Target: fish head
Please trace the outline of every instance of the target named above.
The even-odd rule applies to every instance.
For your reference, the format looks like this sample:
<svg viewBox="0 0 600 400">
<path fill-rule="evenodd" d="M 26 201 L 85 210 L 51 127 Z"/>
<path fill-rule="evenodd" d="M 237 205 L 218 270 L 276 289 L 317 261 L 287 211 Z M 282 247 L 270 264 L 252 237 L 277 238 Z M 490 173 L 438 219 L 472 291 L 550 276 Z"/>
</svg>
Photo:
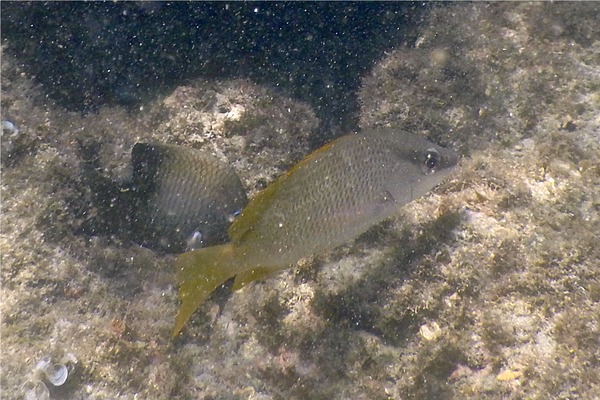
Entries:
<svg viewBox="0 0 600 400">
<path fill-rule="evenodd" d="M 390 150 L 394 153 L 395 164 L 387 190 L 397 203 L 405 204 L 424 195 L 447 178 L 459 162 L 459 155 L 451 149 L 444 148 L 418 136 L 402 132 L 398 135 Z"/>
</svg>

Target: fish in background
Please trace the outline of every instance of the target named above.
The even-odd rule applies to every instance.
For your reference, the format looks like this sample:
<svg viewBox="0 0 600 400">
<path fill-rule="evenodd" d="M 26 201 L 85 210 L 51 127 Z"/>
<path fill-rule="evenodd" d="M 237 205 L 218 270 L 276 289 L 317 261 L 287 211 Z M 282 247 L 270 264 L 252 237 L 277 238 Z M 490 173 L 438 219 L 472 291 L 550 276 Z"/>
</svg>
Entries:
<svg viewBox="0 0 600 400">
<path fill-rule="evenodd" d="M 458 154 L 407 132 L 391 129 L 371 129 L 341 137 L 315 151 L 253 198 L 228 229 L 231 242 L 182 253 L 176 261 L 181 305 L 172 334 L 176 336 L 194 312 L 214 290 L 230 278 L 234 278 L 232 290 L 238 290 L 248 283 L 266 276 L 294 264 L 302 258 L 316 254 L 348 242 L 379 222 L 394 214 L 401 206 L 425 194 L 447 177 L 458 161 Z"/>
<path fill-rule="evenodd" d="M 135 232 L 146 245 L 171 253 L 177 253 L 227 241 L 227 229 L 235 217 L 248 203 L 244 188 L 236 172 L 229 166 L 210 154 L 192 148 L 175 145 L 136 143 L 132 150 L 133 178 L 131 183 L 139 203 L 135 206 Z"/>
<path fill-rule="evenodd" d="M 102 174 L 97 155 L 100 150 L 100 143 L 79 144 L 83 162 L 83 179 L 91 190 L 92 195 L 90 208 L 93 212 L 81 212 L 89 217 L 78 229 L 79 234 L 113 236 L 138 243 L 154 250 L 166 253 L 179 253 L 201 247 L 223 243 L 228 240 L 227 230 L 233 219 L 248 203 L 245 191 L 236 172 L 229 166 L 210 154 L 196 149 L 178 145 L 137 143 L 131 151 L 133 172 L 132 177 L 124 181 L 113 180 Z"/>
</svg>

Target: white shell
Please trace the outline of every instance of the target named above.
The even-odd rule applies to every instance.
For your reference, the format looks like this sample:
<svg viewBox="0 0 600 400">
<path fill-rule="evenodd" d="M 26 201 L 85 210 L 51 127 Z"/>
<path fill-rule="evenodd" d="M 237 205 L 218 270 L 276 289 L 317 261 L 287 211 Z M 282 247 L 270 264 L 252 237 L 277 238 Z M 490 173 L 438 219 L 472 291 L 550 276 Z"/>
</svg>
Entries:
<svg viewBox="0 0 600 400">
<path fill-rule="evenodd" d="M 50 367 L 44 371 L 48 380 L 51 384 L 55 386 L 59 386 L 63 385 L 66 381 L 68 376 L 68 371 L 67 367 L 63 364 L 55 364 Z"/>
<path fill-rule="evenodd" d="M 66 381 L 68 376 L 68 371 L 67 367 L 63 364 L 53 364 L 51 357 L 44 357 L 36 364 L 36 369 L 42 371 L 49 383 L 55 386 L 59 386 L 63 385 Z"/>
</svg>

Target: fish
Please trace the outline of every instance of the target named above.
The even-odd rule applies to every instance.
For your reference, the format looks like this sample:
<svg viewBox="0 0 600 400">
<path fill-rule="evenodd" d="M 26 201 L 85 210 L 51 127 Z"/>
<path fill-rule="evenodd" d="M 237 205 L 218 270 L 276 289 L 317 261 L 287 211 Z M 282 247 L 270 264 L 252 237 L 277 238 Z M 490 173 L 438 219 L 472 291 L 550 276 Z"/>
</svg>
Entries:
<svg viewBox="0 0 600 400">
<path fill-rule="evenodd" d="M 136 203 L 133 207 L 136 222 L 134 230 L 136 237 L 148 246 L 169 253 L 179 253 L 210 245 L 228 242 L 227 229 L 235 217 L 246 205 L 248 201 L 245 190 L 235 170 L 211 154 L 190 147 L 168 144 L 136 143 L 132 150 L 132 160 L 133 174 L 130 190 L 135 193 Z"/>
<path fill-rule="evenodd" d="M 329 250 L 350 241 L 376 224 L 393 215 L 400 207 L 425 194 L 444 180 L 457 164 L 459 157 L 453 150 L 443 148 L 421 137 L 404 131 L 387 128 L 369 129 L 343 136 L 313 152 L 255 196 L 227 230 L 231 242 L 183 253 L 176 260 L 176 278 L 179 285 L 180 306 L 172 333 L 173 337 L 177 336 L 192 315 L 216 288 L 233 277 L 232 291 L 238 290 L 251 282 L 265 277 L 294 264 L 301 259 Z"/>
</svg>

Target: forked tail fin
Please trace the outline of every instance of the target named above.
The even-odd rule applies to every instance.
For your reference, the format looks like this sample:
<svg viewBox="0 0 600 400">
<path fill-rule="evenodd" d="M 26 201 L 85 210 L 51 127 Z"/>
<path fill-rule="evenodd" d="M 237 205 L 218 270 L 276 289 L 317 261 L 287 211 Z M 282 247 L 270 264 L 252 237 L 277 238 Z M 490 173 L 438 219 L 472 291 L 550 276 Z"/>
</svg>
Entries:
<svg viewBox="0 0 600 400">
<path fill-rule="evenodd" d="M 175 323 L 172 336 L 176 337 L 187 321 L 196 310 L 209 296 L 213 291 L 227 280 L 235 275 L 238 268 L 233 244 L 226 244 L 195 250 L 181 254 L 176 261 L 177 273 L 176 277 L 179 284 L 179 296 L 181 304 Z"/>
</svg>

